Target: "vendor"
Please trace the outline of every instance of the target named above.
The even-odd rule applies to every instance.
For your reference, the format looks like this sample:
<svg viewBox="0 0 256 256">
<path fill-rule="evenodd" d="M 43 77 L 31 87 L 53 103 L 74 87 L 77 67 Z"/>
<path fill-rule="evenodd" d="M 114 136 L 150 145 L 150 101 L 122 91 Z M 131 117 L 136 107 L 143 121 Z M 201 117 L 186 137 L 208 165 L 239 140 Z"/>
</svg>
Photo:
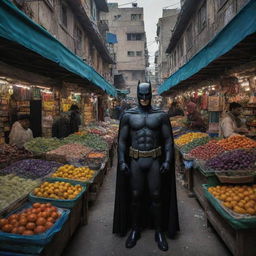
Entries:
<svg viewBox="0 0 256 256">
<path fill-rule="evenodd" d="M 173 101 L 168 111 L 168 116 L 171 117 L 180 116 L 184 116 L 184 112 L 183 111 L 178 105 L 176 101 Z"/>
<path fill-rule="evenodd" d="M 197 111 L 196 106 L 197 106 L 194 102 L 190 101 L 187 106 L 187 113 L 188 128 L 192 130 L 205 132 L 206 130 L 206 125 L 203 120 L 201 114 Z"/>
<path fill-rule="evenodd" d="M 243 134 L 248 132 L 248 130 L 244 125 L 240 118 L 239 117 L 242 111 L 242 107 L 239 103 L 233 102 L 231 102 L 229 108 L 229 112 L 227 112 L 225 116 L 220 122 L 220 126 L 219 133 L 220 137 L 224 137 L 226 138 L 231 136 L 236 135 L 240 133 L 244 133 Z"/>
<path fill-rule="evenodd" d="M 30 119 L 29 115 L 22 115 L 18 117 L 18 121 L 15 122 L 12 127 L 9 137 L 10 141 L 9 144 L 13 146 L 17 146 L 19 148 L 23 148 L 25 143 L 33 139 L 33 134 L 31 129 L 29 129 L 30 123 L 29 119 Z"/>
</svg>

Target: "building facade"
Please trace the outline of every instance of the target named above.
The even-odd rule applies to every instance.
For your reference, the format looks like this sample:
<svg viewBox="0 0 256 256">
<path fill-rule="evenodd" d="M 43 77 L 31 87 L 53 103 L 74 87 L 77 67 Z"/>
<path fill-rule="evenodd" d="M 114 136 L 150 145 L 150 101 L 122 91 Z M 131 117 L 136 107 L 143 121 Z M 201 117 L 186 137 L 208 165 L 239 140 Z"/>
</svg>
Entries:
<svg viewBox="0 0 256 256">
<path fill-rule="evenodd" d="M 108 7 L 105 0 L 56 0 L 30 1 L 13 0 L 13 2 L 31 18 L 37 23 L 43 27 L 65 46 L 75 54 L 81 58 L 90 65 L 109 82 L 113 83 L 112 65 L 114 62 L 108 48 L 110 48 L 106 41 L 106 32 L 108 31 L 108 27 L 100 21 L 100 12 L 108 12 Z"/>
<path fill-rule="evenodd" d="M 208 0 L 192 1 L 187 0 L 183 1 L 181 11 L 178 17 L 176 25 L 174 29 L 173 34 L 166 52 L 169 54 L 168 61 L 169 76 L 176 72 L 181 67 L 185 64 L 194 56 L 214 38 L 238 13 L 250 0 L 220 0 L 216 1 L 212 0 Z"/>
<path fill-rule="evenodd" d="M 145 70 L 148 65 L 148 54 L 146 40 L 146 36 L 144 24 L 143 12 L 143 8 L 139 8 L 135 3 L 132 8 L 119 8 L 117 3 L 108 3 L 109 13 L 101 13 L 101 19 L 108 22 L 109 29 L 111 33 L 116 34 L 118 43 L 114 47 L 115 58 L 116 64 L 116 75 L 118 76 L 122 75 L 124 79 L 123 78 L 122 88 L 129 88 L 131 97 L 136 97 L 136 88 L 138 81 L 145 81 Z"/>
<path fill-rule="evenodd" d="M 158 50 L 155 54 L 156 59 L 155 60 L 155 64 L 158 84 L 162 83 L 169 75 L 168 64 L 168 58 L 166 52 L 167 49 L 172 35 L 172 32 L 176 23 L 179 12 L 179 9 L 163 9 L 162 18 L 159 19 L 157 26 L 157 35 L 156 39 L 159 44 L 159 46 Z"/>
</svg>

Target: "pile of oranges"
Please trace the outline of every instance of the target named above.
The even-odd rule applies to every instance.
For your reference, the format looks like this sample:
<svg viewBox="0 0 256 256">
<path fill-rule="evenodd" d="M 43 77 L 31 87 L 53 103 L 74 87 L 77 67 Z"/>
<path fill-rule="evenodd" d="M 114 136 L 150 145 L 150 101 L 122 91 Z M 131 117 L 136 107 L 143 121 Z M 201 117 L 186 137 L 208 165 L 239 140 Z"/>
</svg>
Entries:
<svg viewBox="0 0 256 256">
<path fill-rule="evenodd" d="M 245 149 L 256 148 L 256 141 L 253 140 L 241 135 L 236 135 L 238 136 L 232 136 L 228 138 L 220 140 L 218 143 L 220 145 L 226 150 L 243 149 Z"/>
<path fill-rule="evenodd" d="M 222 204 L 226 207 L 230 209 L 239 214 L 243 214 L 256 215 L 256 185 L 250 186 L 242 185 L 244 186 L 236 185 L 234 186 L 220 186 L 212 187 L 208 188 L 208 191 L 216 198 L 222 201 Z"/>
<path fill-rule="evenodd" d="M 7 218 L 0 218 L 0 227 L 1 231 L 14 234 L 27 235 L 34 235 L 38 234 L 43 233 L 52 227 L 61 214 L 58 212 L 57 208 L 53 206 L 49 203 L 45 204 L 38 203 L 34 203 L 32 208 L 28 208 L 20 213 L 11 215 Z"/>
<path fill-rule="evenodd" d="M 66 182 L 62 182 L 56 181 L 58 182 L 45 182 L 40 185 L 40 187 L 36 188 L 35 188 L 33 192 L 35 196 L 40 197 L 56 199 L 69 200 L 71 200 L 75 198 L 80 194 L 82 190 L 82 186 L 77 184 L 78 185 L 71 185 L 70 183 Z"/>
</svg>

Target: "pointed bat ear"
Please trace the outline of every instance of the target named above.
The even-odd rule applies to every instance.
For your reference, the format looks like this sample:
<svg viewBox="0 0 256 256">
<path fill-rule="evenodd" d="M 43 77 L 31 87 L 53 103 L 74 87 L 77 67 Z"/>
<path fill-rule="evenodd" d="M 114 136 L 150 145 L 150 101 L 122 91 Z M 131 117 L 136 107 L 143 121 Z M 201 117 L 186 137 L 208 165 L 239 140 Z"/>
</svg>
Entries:
<svg viewBox="0 0 256 256">
<path fill-rule="evenodd" d="M 138 82 L 138 86 L 140 83 L 140 79 Z"/>
</svg>

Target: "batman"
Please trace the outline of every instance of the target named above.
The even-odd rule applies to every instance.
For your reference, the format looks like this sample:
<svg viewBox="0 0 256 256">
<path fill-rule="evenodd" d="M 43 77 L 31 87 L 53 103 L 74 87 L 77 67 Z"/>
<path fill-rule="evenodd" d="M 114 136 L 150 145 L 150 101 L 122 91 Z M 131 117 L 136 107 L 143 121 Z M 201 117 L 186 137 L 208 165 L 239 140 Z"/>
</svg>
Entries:
<svg viewBox="0 0 256 256">
<path fill-rule="evenodd" d="M 123 236 L 131 229 L 131 231 L 126 241 L 126 248 L 130 248 L 134 247 L 141 236 L 141 231 L 146 228 L 155 228 L 155 240 L 160 250 L 164 251 L 168 251 L 168 244 L 165 235 L 166 233 L 172 240 L 179 229 L 175 174 L 175 165 L 172 129 L 167 114 L 164 112 L 151 106 L 152 94 L 151 83 L 139 83 L 137 89 L 138 107 L 126 111 L 121 118 L 118 139 L 118 159 L 115 200 L 113 228 L 113 233 Z"/>
</svg>

